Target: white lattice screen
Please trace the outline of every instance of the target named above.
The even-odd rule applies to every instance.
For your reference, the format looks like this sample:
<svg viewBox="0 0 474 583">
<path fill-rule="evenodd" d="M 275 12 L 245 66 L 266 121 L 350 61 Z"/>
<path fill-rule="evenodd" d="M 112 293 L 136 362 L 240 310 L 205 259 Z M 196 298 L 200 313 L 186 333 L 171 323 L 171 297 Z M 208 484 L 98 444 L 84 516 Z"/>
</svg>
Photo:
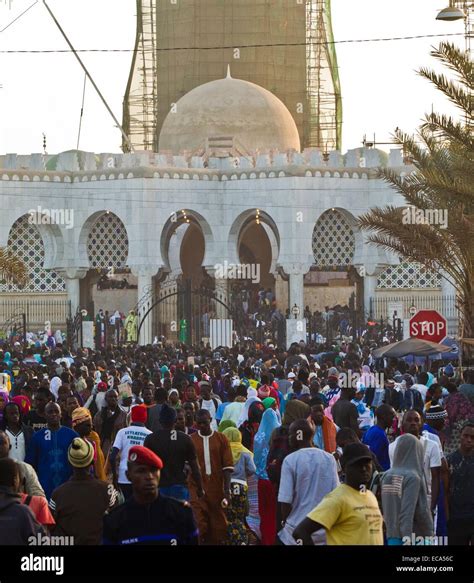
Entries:
<svg viewBox="0 0 474 583">
<path fill-rule="evenodd" d="M 112 213 L 107 213 L 100 216 L 94 224 L 88 238 L 88 255 L 91 268 L 99 269 L 122 268 L 126 266 L 128 255 L 128 237 L 125 227 L 120 219 Z"/>
<path fill-rule="evenodd" d="M 313 231 L 312 247 L 315 264 L 319 267 L 345 267 L 352 265 L 355 249 L 355 239 L 353 230 L 344 216 L 336 210 L 329 210 L 322 214 L 318 220 Z"/>
<path fill-rule="evenodd" d="M 441 285 L 441 274 L 429 270 L 416 263 L 402 263 L 396 266 L 391 266 L 381 273 L 378 279 L 378 289 L 385 289 L 427 288 L 439 288 Z"/>
<path fill-rule="evenodd" d="M 8 242 L 8 247 L 24 261 L 27 266 L 30 279 L 30 283 L 23 288 L 19 288 L 15 285 L 4 283 L 0 283 L 0 292 L 20 292 L 24 293 L 51 292 L 65 292 L 65 285 L 63 279 L 56 273 L 43 268 L 45 256 L 43 240 L 38 228 L 35 224 L 29 224 L 29 215 L 24 215 L 17 220 L 10 230 Z"/>
</svg>

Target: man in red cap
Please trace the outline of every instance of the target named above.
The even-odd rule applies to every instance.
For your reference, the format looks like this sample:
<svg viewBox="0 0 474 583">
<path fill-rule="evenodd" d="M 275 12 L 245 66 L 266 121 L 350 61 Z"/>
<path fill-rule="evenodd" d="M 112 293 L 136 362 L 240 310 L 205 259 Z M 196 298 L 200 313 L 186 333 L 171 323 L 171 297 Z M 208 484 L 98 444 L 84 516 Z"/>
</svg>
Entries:
<svg viewBox="0 0 474 583">
<path fill-rule="evenodd" d="M 132 446 L 128 454 L 128 468 L 125 474 L 132 486 L 133 494 L 131 498 L 104 517 L 103 543 L 111 545 L 168 545 L 177 546 L 198 544 L 198 533 L 192 510 L 188 502 L 178 500 L 160 495 L 158 489 L 160 478 L 160 471 L 163 466 L 161 459 L 152 451 L 142 446 Z"/>
<path fill-rule="evenodd" d="M 137 405 L 131 408 L 131 425 L 120 430 L 117 434 L 110 455 L 110 463 L 112 470 L 113 482 L 116 488 L 120 488 L 126 500 L 132 495 L 132 487 L 130 482 L 126 476 L 128 452 L 134 446 L 143 445 L 147 436 L 152 433 L 145 425 L 147 420 L 147 407 L 144 405 Z M 116 463 L 117 455 L 120 455 L 120 462 L 117 477 L 117 470 Z"/>
</svg>

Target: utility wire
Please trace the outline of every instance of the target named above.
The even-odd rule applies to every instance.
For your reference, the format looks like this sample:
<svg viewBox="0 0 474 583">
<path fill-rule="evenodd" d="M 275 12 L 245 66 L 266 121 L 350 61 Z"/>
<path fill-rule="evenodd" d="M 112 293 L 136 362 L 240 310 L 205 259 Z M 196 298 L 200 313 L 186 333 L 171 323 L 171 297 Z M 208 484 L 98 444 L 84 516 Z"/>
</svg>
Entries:
<svg viewBox="0 0 474 583">
<path fill-rule="evenodd" d="M 34 6 L 38 3 L 39 0 L 37 0 L 32 4 L 19 15 L 2 29 L 0 29 L 0 33 L 5 31 L 6 30 L 16 22 Z"/>
<path fill-rule="evenodd" d="M 232 49 L 284 47 L 295 47 L 308 46 L 306 41 L 301 43 L 283 43 L 265 44 L 237 45 L 202 47 L 191 47 L 157 48 L 155 52 L 187 51 Z M 356 43 L 382 42 L 408 40 L 443 37 L 452 37 L 465 36 L 464 32 L 459 33 L 435 34 L 398 37 L 363 39 L 352 39 L 329 41 L 310 43 L 313 45 L 325 45 Z M 44 50 L 0 50 L 0 54 L 40 54 L 63 53 L 69 53 L 74 51 L 68 49 L 49 49 Z M 134 53 L 143 52 L 143 49 L 76 49 L 75 53 Z M 153 52 L 149 49 L 147 52 Z"/>
<path fill-rule="evenodd" d="M 85 73 L 84 78 L 82 100 L 79 125 L 76 149 L 79 150 L 80 137 L 81 133 L 82 122 L 84 110 L 85 95 L 87 79 L 87 75 Z"/>
</svg>

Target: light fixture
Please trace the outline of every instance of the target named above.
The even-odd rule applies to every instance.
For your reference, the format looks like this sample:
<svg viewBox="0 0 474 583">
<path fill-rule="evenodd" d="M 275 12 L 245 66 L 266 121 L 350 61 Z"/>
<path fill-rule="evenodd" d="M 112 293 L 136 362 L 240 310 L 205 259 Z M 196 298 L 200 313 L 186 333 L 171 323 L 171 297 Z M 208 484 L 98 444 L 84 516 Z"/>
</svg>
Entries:
<svg viewBox="0 0 474 583">
<path fill-rule="evenodd" d="M 453 21 L 460 20 L 466 18 L 466 15 L 462 9 L 454 5 L 454 0 L 450 0 L 449 6 L 441 10 L 437 15 L 436 20 L 445 21 Z"/>
</svg>

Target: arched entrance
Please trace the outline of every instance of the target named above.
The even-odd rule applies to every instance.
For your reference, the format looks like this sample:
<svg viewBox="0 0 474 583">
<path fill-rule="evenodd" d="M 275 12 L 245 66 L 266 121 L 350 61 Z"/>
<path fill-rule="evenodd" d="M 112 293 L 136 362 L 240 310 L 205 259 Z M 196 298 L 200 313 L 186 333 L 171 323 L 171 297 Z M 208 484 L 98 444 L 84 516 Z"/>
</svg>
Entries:
<svg viewBox="0 0 474 583">
<path fill-rule="evenodd" d="M 240 327 L 245 331 L 247 336 L 253 337 L 260 343 L 270 340 L 276 342 L 277 330 L 277 321 L 274 317 L 276 308 L 275 299 L 275 277 L 276 267 L 279 251 L 279 237 L 277 228 L 272 218 L 265 212 L 259 209 L 252 209 L 242 214 L 235 222 L 231 230 L 231 240 L 235 245 L 236 253 L 239 263 L 233 277 L 229 277 L 229 291 L 232 298 L 235 311 L 238 315 Z"/>
<path fill-rule="evenodd" d="M 233 313 L 227 293 L 215 281 L 212 270 L 206 269 L 206 254 L 213 241 L 212 231 L 206 220 L 197 212 L 184 209 L 172 214 L 165 225 L 161 242 L 162 254 L 168 271 L 155 285 L 152 296 L 148 298 L 145 303 L 137 305 L 141 327 L 147 318 L 152 318 L 152 335 L 158 339 L 195 345 L 208 342 L 211 335 L 211 319 L 233 319 Z"/>
<path fill-rule="evenodd" d="M 357 325 L 362 323 L 361 307 L 362 295 L 360 288 L 361 277 L 353 266 L 356 249 L 356 226 L 354 217 L 343 209 L 332 208 L 325 211 L 317 220 L 313 230 L 312 243 L 314 262 L 309 273 L 305 276 L 306 292 L 305 296 L 306 302 L 305 316 L 308 323 L 308 333 L 314 340 L 316 332 L 329 340 L 339 335 L 351 336 Z"/>
<path fill-rule="evenodd" d="M 80 283 L 81 306 L 87 310 L 87 317 L 95 319 L 95 341 L 96 347 L 104 347 L 110 344 L 120 345 L 126 341 L 124 322 L 131 309 L 135 307 L 137 291 L 137 280 L 128 267 L 129 245 L 129 237 L 124 223 L 119 216 L 108 210 L 104 210 L 91 215 L 82 227 L 79 243 L 79 252 L 82 257 L 86 256 L 87 273 Z"/>
</svg>

